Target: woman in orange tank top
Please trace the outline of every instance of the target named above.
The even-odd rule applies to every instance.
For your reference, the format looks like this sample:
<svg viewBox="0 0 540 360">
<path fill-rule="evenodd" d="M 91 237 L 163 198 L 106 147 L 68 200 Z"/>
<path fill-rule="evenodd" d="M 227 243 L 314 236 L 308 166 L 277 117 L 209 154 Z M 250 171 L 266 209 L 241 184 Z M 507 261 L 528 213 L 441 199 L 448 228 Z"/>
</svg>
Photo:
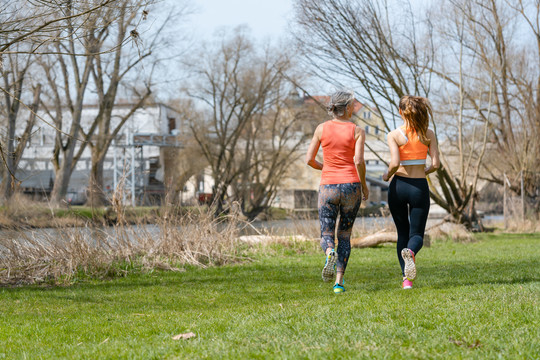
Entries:
<svg viewBox="0 0 540 360">
<path fill-rule="evenodd" d="M 429 187 L 425 176 L 435 171 L 440 165 L 437 140 L 433 131 L 428 128 L 432 112 L 429 102 L 426 98 L 414 96 L 405 96 L 400 99 L 399 112 L 404 121 L 404 125 L 388 134 L 388 140 L 391 156 L 388 170 L 383 176 L 383 180 L 387 181 L 392 178 L 389 188 L 388 197 L 388 203 L 398 233 L 397 254 L 403 277 L 402 289 L 412 289 L 412 282 L 416 277 L 416 257 L 423 244 L 423 240 L 430 204 Z M 431 158 L 431 165 L 426 168 L 426 159 L 428 152 Z"/>
<path fill-rule="evenodd" d="M 343 284 L 343 277 L 351 251 L 350 238 L 354 222 L 362 199 L 367 200 L 369 192 L 367 186 L 365 176 L 364 149 L 365 131 L 351 121 L 355 101 L 353 92 L 339 91 L 332 95 L 328 111 L 334 118 L 319 125 L 315 132 L 306 156 L 307 164 L 317 170 L 322 170 L 319 192 L 318 206 L 321 229 L 321 246 L 326 256 L 326 261 L 322 271 L 322 277 L 324 281 L 331 281 L 336 274 L 336 281 L 333 289 L 335 293 L 341 293 L 345 291 Z M 315 158 L 321 145 L 323 150 L 323 163 L 319 162 Z M 339 215 L 339 223 L 337 231 L 338 246 L 335 250 L 335 238 L 337 219 Z"/>
</svg>

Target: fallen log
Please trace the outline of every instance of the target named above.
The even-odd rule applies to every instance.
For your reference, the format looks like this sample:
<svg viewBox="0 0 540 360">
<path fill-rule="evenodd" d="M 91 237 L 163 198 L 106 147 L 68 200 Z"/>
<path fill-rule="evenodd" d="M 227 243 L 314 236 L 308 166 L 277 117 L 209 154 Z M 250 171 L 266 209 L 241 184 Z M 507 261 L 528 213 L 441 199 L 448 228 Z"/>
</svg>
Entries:
<svg viewBox="0 0 540 360">
<path fill-rule="evenodd" d="M 351 238 L 351 247 L 360 248 L 373 247 L 385 243 L 397 243 L 397 232 L 379 232 L 360 238 Z M 431 243 L 431 238 L 430 234 L 425 233 L 423 241 L 423 247 L 430 247 Z"/>
<path fill-rule="evenodd" d="M 351 246 L 355 248 L 361 248 L 377 246 L 377 245 L 385 243 L 397 243 L 397 232 L 379 232 L 374 234 L 373 234 L 360 238 L 351 238 Z"/>
</svg>

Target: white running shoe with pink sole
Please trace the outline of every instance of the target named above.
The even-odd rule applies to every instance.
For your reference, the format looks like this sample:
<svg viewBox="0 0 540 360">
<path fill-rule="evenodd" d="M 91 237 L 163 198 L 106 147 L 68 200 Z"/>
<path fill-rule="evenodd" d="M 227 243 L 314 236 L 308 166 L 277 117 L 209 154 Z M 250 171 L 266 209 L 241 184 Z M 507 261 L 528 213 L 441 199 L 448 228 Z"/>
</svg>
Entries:
<svg viewBox="0 0 540 360">
<path fill-rule="evenodd" d="M 416 272 L 415 259 L 413 251 L 407 248 L 405 248 L 401 251 L 401 255 L 405 263 L 404 270 L 404 275 L 407 279 L 413 281 L 416 277 Z"/>
</svg>

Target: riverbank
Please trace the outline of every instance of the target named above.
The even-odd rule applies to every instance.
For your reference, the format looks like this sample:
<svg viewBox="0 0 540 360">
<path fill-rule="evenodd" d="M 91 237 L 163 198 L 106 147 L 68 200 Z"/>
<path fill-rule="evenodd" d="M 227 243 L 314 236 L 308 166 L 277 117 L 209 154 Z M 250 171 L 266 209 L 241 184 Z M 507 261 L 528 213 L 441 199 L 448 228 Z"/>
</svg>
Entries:
<svg viewBox="0 0 540 360">
<path fill-rule="evenodd" d="M 82 206 L 71 206 L 67 208 L 51 208 L 42 203 L 36 203 L 32 202 L 19 205 L 15 207 L 0 207 L 0 230 L 27 229 L 53 229 L 113 226 L 118 224 L 118 214 L 110 207 L 94 208 Z M 318 214 L 316 210 L 291 211 L 277 208 L 272 208 L 258 216 L 244 231 L 245 234 L 257 234 L 257 232 L 272 233 L 278 235 L 285 235 L 292 230 L 304 229 L 308 233 L 318 232 Z M 163 216 L 176 217 L 176 221 L 180 222 L 183 217 L 195 212 L 199 213 L 207 211 L 207 206 L 198 207 L 166 208 L 154 206 L 155 207 L 124 207 L 122 216 L 125 225 L 156 225 L 163 222 Z M 393 229 L 393 222 L 387 208 L 379 206 L 360 209 L 355 225 L 355 231 L 361 234 L 366 234 L 385 229 Z M 502 215 L 484 216 L 484 225 L 491 228 L 502 228 L 504 224 Z M 436 214 L 429 217 L 427 227 L 432 226 L 442 221 L 442 217 Z M 174 223 L 175 219 L 168 219 L 168 223 Z M 314 237 L 319 236 L 314 233 Z"/>
<path fill-rule="evenodd" d="M 44 203 L 33 202 L 23 199 L 6 206 L 0 207 L 0 229 L 29 228 L 54 228 L 114 225 L 118 223 L 119 215 L 113 207 L 99 207 L 95 208 L 84 206 L 68 206 L 64 208 L 57 208 L 51 207 Z M 193 207 L 180 207 L 168 208 L 156 206 L 140 207 L 131 207 L 127 206 L 122 208 L 121 216 L 124 223 L 130 225 L 155 224 L 162 220 L 164 215 L 180 218 L 192 212 L 207 212 L 207 206 Z M 271 208 L 258 216 L 256 221 L 300 220 L 317 219 L 318 214 L 316 209 L 293 211 L 277 208 Z M 380 206 L 372 206 L 359 209 L 358 217 L 383 217 L 390 216 L 387 208 Z"/>
<path fill-rule="evenodd" d="M 33 204 L 26 207 L 20 208 L 4 207 L 0 208 L 0 228 L 8 229 L 17 228 L 47 228 L 70 227 L 77 227 L 86 226 L 90 224 L 99 225 L 114 225 L 117 221 L 118 215 L 110 208 L 105 207 L 101 208 L 93 208 L 81 206 L 73 206 L 65 208 L 53 208 L 38 204 Z M 145 224 L 154 223 L 160 217 L 160 210 L 156 207 L 149 207 L 145 208 L 125 208 L 125 217 L 126 223 L 131 224 L 141 223 Z"/>
</svg>

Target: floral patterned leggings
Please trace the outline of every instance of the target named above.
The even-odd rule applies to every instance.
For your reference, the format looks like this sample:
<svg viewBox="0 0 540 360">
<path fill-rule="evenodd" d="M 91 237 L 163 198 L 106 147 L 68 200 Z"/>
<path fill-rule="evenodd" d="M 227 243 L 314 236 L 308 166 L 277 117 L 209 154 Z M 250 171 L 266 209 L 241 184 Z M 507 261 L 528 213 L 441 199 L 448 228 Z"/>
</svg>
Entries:
<svg viewBox="0 0 540 360">
<path fill-rule="evenodd" d="M 351 251 L 350 239 L 354 222 L 361 203 L 362 195 L 360 183 L 345 183 L 343 184 L 338 184 L 320 185 L 319 189 L 318 204 L 318 209 L 321 231 L 321 246 L 325 254 L 328 247 L 335 248 L 335 233 L 338 214 L 340 217 L 337 232 L 338 245 L 337 252 L 336 271 L 344 274 Z"/>
</svg>

